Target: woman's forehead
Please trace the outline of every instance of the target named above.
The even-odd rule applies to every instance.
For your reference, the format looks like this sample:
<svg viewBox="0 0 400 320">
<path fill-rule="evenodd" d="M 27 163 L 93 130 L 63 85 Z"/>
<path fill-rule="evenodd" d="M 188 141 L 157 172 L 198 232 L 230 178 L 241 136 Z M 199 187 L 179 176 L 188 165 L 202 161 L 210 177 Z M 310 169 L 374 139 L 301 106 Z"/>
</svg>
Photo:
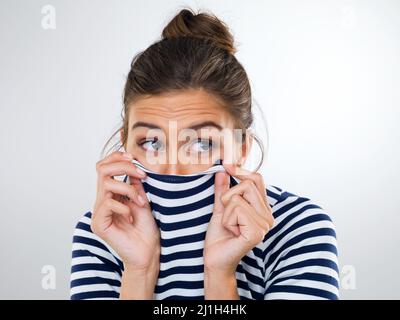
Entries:
<svg viewBox="0 0 400 320">
<path fill-rule="evenodd" d="M 222 127 L 230 127 L 232 120 L 230 115 L 219 101 L 204 91 L 198 90 L 189 90 L 175 93 L 159 95 L 137 100 L 136 102 L 131 105 L 129 115 L 130 128 L 137 122 L 143 122 L 152 123 L 161 128 L 168 126 L 170 122 L 174 122 L 177 127 L 183 129 L 205 121 L 213 122 Z"/>
</svg>

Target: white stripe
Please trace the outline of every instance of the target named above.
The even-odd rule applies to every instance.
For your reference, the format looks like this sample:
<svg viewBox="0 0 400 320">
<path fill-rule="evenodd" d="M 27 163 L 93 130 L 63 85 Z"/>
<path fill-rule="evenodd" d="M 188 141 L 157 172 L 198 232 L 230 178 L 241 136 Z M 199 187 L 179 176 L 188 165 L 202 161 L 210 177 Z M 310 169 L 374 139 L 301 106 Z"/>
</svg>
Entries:
<svg viewBox="0 0 400 320">
<path fill-rule="evenodd" d="M 206 232 L 209 223 L 208 222 L 203 224 L 192 227 L 179 229 L 180 230 L 169 231 L 165 231 L 161 230 L 161 235 L 162 239 L 166 239 L 166 240 L 184 236 L 192 236 L 199 233 Z"/>
<path fill-rule="evenodd" d="M 250 291 L 246 290 L 245 290 L 242 288 L 238 287 L 237 289 L 238 293 L 239 296 L 243 296 L 249 299 L 253 299 Z"/>
<path fill-rule="evenodd" d="M 206 206 L 199 209 L 188 212 L 170 215 L 162 214 L 157 211 L 153 210 L 153 215 L 156 219 L 160 220 L 164 223 L 170 223 L 181 222 L 189 220 L 212 213 L 213 208 L 213 204 L 211 204 Z"/>
<path fill-rule="evenodd" d="M 306 217 L 310 215 L 316 214 L 315 209 L 310 209 L 305 211 L 293 218 L 283 226 L 283 228 L 272 237 L 267 239 L 267 240 L 260 245 L 260 250 L 265 251 L 268 246 L 274 241 L 276 237 L 280 237 L 278 236 L 283 233 L 292 225 L 296 222 L 303 219 L 303 217 Z M 275 219 L 275 222 L 273 228 L 271 228 L 271 230 L 281 224 L 285 218 L 286 218 L 293 213 L 301 209 L 306 205 L 309 203 L 305 202 L 297 205 L 279 216 L 279 217 Z M 291 200 L 296 200 L 291 197 L 285 200 L 285 202 Z M 279 204 L 273 208 L 275 213 L 275 209 Z M 291 204 L 294 201 L 290 201 Z"/>
<path fill-rule="evenodd" d="M 275 265 L 279 258 L 283 256 L 288 252 L 291 250 L 297 249 L 310 244 L 332 244 L 332 245 L 336 246 L 336 239 L 330 236 L 319 236 L 321 237 L 309 238 L 308 238 L 294 244 L 286 249 L 282 251 L 282 253 L 277 256 L 273 263 L 270 264 L 265 273 L 266 277 L 267 276 L 271 273 L 274 268 L 275 270 Z M 312 241 L 313 238 L 314 242 L 314 243 Z"/>
<path fill-rule="evenodd" d="M 88 285 L 82 285 L 71 288 L 70 293 L 72 295 L 82 293 L 100 291 L 113 291 L 119 293 L 120 291 L 120 287 L 113 286 L 106 284 L 90 284 Z"/>
<path fill-rule="evenodd" d="M 76 271 L 71 274 L 70 279 L 71 281 L 86 278 L 95 277 L 99 277 L 107 279 L 117 280 L 121 281 L 121 276 L 116 272 L 105 271 L 91 270 L 85 270 L 83 271 Z"/>
<path fill-rule="evenodd" d="M 168 247 L 162 247 L 162 254 L 167 255 L 174 253 L 181 252 L 183 252 L 193 250 L 204 249 L 204 240 L 200 240 L 202 241 L 192 242 L 190 243 L 180 244 Z"/>
<path fill-rule="evenodd" d="M 195 273 L 185 274 L 181 273 L 179 274 L 173 274 L 164 278 L 159 278 L 157 282 L 158 285 L 161 286 L 169 283 L 175 281 L 189 281 L 187 282 L 196 281 L 203 281 L 204 279 L 204 273 Z"/>
<path fill-rule="evenodd" d="M 71 266 L 74 266 L 82 264 L 103 264 L 103 262 L 96 257 L 92 256 L 85 256 L 81 257 L 75 257 L 72 259 Z"/>
<path fill-rule="evenodd" d="M 80 218 L 79 222 L 83 223 L 89 226 L 91 225 L 91 218 L 87 217 L 88 216 L 84 216 Z"/>
<path fill-rule="evenodd" d="M 269 293 L 265 295 L 264 299 L 267 300 L 277 299 L 292 300 L 329 300 L 327 299 L 322 297 L 311 295 L 297 293 L 285 292 L 272 292 L 274 293 Z"/>
<path fill-rule="evenodd" d="M 101 297 L 99 298 L 86 298 L 82 300 L 119 300 L 119 298 L 115 297 Z"/>
<path fill-rule="evenodd" d="M 247 283 L 250 289 L 251 289 L 256 292 L 258 292 L 260 293 L 264 291 L 264 288 L 259 286 L 259 285 L 252 282 L 253 281 L 248 280 L 245 274 L 241 272 L 236 272 L 236 276 L 237 280 L 240 280 Z"/>
<path fill-rule="evenodd" d="M 204 294 L 204 289 L 190 289 L 176 288 L 172 288 L 164 292 L 156 294 L 156 298 L 157 300 L 161 300 L 171 296 L 176 295 L 187 297 L 203 296 Z"/>
<path fill-rule="evenodd" d="M 267 193 L 267 198 L 268 202 L 271 206 L 275 206 L 278 201 L 279 200 L 273 197 L 268 194 L 270 192 L 272 192 L 278 195 L 279 198 L 281 195 L 281 191 L 280 191 L 274 187 L 270 185 L 266 185 Z"/>
<path fill-rule="evenodd" d="M 92 232 L 89 232 L 85 230 L 81 229 L 75 229 L 74 234 L 75 235 L 80 236 L 98 241 L 99 242 L 105 246 L 113 258 L 116 264 L 118 262 L 114 259 L 117 258 L 120 259 L 119 256 L 110 245 L 98 236 Z M 93 246 L 89 246 L 92 248 L 93 248 Z M 82 244 L 85 245 L 87 244 Z"/>
<path fill-rule="evenodd" d="M 299 268 L 295 268 L 284 271 L 274 278 L 266 282 L 266 288 L 268 288 L 271 284 L 275 280 L 293 276 L 305 273 L 316 273 L 330 276 L 338 280 L 338 277 L 337 272 L 330 268 L 329 267 L 319 266 L 311 265 L 313 266 L 308 266 Z"/>
<path fill-rule="evenodd" d="M 172 183 L 159 181 L 154 179 L 149 176 L 146 177 L 143 181 L 154 187 L 158 189 L 169 191 L 184 191 L 195 188 L 195 187 L 203 184 L 211 178 L 211 175 L 206 175 L 193 181 L 188 182 L 176 183 Z"/>
<path fill-rule="evenodd" d="M 264 268 L 264 263 L 262 257 L 257 256 L 254 252 L 254 250 L 251 250 L 245 255 L 249 258 L 255 261 L 257 265 L 259 272 L 262 272 Z M 256 245 L 253 249 L 257 247 L 259 250 L 259 246 L 264 242 L 261 241 L 260 243 Z"/>
<path fill-rule="evenodd" d="M 325 259 L 333 261 L 335 263 L 337 263 L 337 259 L 336 255 L 331 252 L 325 251 L 318 251 L 314 252 L 310 252 L 294 256 L 279 262 L 279 263 L 275 268 L 275 270 L 279 270 L 284 267 L 287 266 L 300 262 L 311 259 Z"/>
<path fill-rule="evenodd" d="M 197 258 L 177 259 L 175 260 L 160 264 L 160 270 L 167 270 L 174 267 L 183 266 L 195 266 L 202 265 L 203 263 L 203 257 L 199 257 Z"/>
<path fill-rule="evenodd" d="M 288 241 L 294 237 L 299 235 L 303 233 L 322 228 L 324 224 L 320 222 L 316 222 L 297 229 L 289 233 L 279 241 L 276 245 L 271 251 L 266 259 L 268 261 L 269 256 L 280 250 L 286 243 Z M 301 242 L 303 246 L 307 245 L 325 243 L 320 241 L 322 236 L 317 236 L 319 237 L 314 237 L 303 239 Z M 276 258 L 274 262 L 278 260 L 282 256 L 291 250 L 297 247 L 297 248 L 301 247 L 295 243 L 294 245 L 287 248 L 280 253 Z M 275 263 L 273 263 L 266 269 L 266 273 L 270 273 L 272 268 L 276 268 L 274 266 Z M 325 237 L 329 237 L 334 238 L 331 236 L 324 236 Z"/>
<path fill-rule="evenodd" d="M 109 252 L 101 248 L 83 243 L 78 242 L 74 242 L 72 246 L 72 250 L 86 250 L 90 252 L 91 254 L 95 254 L 100 256 L 108 260 L 113 263 L 118 264 L 114 256 Z M 93 255 L 93 258 L 99 259 L 98 258 Z"/>
<path fill-rule="evenodd" d="M 339 296 L 339 291 L 337 287 L 325 282 L 318 281 L 314 280 L 298 279 L 289 279 L 275 284 L 278 285 L 282 285 L 297 286 L 311 288 L 324 290 L 336 295 L 337 296 Z"/>
<path fill-rule="evenodd" d="M 255 268 L 248 264 L 242 260 L 241 259 L 240 263 L 242 266 L 244 270 L 245 270 L 252 275 L 261 279 L 261 281 L 263 281 L 262 270 L 262 269 Z"/>
<path fill-rule="evenodd" d="M 282 246 L 286 244 L 289 240 L 304 233 L 324 228 L 333 228 L 332 223 L 322 220 L 324 221 L 320 221 L 309 223 L 291 231 L 291 232 L 285 234 L 285 236 L 281 238 L 281 239 L 268 253 L 265 260 L 266 262 L 268 257 L 280 250 Z M 310 243 L 315 243 L 313 239 L 316 238 L 316 239 L 321 238 L 322 234 L 321 236 L 306 238 L 309 239 Z"/>
<path fill-rule="evenodd" d="M 192 204 L 201 201 L 214 194 L 214 185 L 211 185 L 211 186 L 204 190 L 198 193 L 191 196 L 181 198 L 177 199 L 171 199 L 163 198 L 149 192 L 148 193 L 148 198 L 153 202 L 164 207 L 173 208 L 177 208 L 175 207 L 182 206 Z"/>
</svg>

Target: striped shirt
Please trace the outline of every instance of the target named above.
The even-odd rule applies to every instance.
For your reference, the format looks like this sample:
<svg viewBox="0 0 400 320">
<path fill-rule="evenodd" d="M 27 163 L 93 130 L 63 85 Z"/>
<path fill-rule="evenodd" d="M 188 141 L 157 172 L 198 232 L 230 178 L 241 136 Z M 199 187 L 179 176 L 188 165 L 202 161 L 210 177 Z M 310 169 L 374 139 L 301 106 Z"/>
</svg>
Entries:
<svg viewBox="0 0 400 320">
<path fill-rule="evenodd" d="M 237 288 L 240 299 L 339 299 L 339 276 L 335 227 L 327 213 L 320 207 L 307 198 L 296 195 L 272 185 L 266 185 L 267 198 L 275 219 L 275 224 L 261 241 L 241 259 L 236 269 Z M 157 300 L 178 299 L 204 299 L 204 274 L 203 255 L 204 241 L 208 223 L 211 217 L 214 199 L 214 173 L 225 170 L 219 162 L 202 174 L 186 175 L 163 175 L 149 171 L 134 160 L 133 162 L 147 172 L 147 176 L 142 182 L 152 209 L 153 215 L 160 230 L 161 245 L 160 270 L 154 293 Z M 123 270 L 123 264 L 117 253 L 104 241 L 91 231 L 91 214 L 90 210 L 80 219 L 75 228 L 73 239 L 70 291 L 71 299 L 118 299 L 119 295 Z M 241 181 L 231 176 L 230 181 L 232 187 Z"/>
</svg>

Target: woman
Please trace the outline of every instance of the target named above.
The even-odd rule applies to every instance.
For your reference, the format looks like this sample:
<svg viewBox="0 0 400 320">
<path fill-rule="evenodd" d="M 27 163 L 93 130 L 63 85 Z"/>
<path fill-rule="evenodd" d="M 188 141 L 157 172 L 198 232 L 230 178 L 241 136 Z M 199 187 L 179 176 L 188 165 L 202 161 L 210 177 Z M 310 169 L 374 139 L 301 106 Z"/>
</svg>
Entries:
<svg viewBox="0 0 400 320">
<path fill-rule="evenodd" d="M 119 129 L 121 144 L 126 152 L 116 151 L 97 163 L 96 167 L 98 175 L 97 195 L 93 210 L 82 217 L 76 227 L 73 242 L 71 289 L 71 299 L 330 299 L 338 299 L 338 270 L 335 228 L 327 213 L 308 199 L 267 184 L 259 173 L 246 171 L 243 166 L 256 136 L 251 131 L 252 119 L 250 83 L 245 70 L 235 57 L 233 38 L 225 24 L 211 14 L 202 13 L 196 14 L 185 8 L 175 16 L 162 32 L 162 38 L 133 59 L 124 91 L 123 126 Z M 167 234 L 147 194 L 151 187 L 146 179 L 149 174 L 163 178 L 204 174 L 220 158 L 224 170 L 216 172 L 213 181 L 213 205 L 206 222 L 191 230 L 200 230 L 198 234 L 189 234 L 182 221 L 176 220 L 168 225 L 179 239 L 194 240 L 167 247 Z M 242 133 L 230 139 L 220 133 L 238 130 Z M 119 175 L 129 176 L 129 184 L 113 178 Z M 174 185 L 158 184 L 166 189 Z M 165 263 L 170 263 L 170 269 L 166 270 Z M 160 187 L 159 192 L 169 192 Z M 184 139 L 177 138 L 183 132 Z M 188 218 L 188 223 L 197 219 Z"/>
</svg>

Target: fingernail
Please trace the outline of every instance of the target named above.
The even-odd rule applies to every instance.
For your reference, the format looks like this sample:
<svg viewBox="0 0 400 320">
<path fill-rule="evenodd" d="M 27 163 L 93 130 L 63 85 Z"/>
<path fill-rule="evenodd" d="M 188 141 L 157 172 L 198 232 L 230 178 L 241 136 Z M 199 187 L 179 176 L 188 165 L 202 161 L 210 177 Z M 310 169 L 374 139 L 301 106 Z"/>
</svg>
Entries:
<svg viewBox="0 0 400 320">
<path fill-rule="evenodd" d="M 132 160 L 133 158 L 131 154 L 126 152 L 124 152 L 123 155 L 124 158 L 128 160 Z"/>
<path fill-rule="evenodd" d="M 138 198 L 139 203 L 143 205 L 144 203 L 145 205 L 145 202 L 142 196 L 138 195 L 137 200 Z"/>
<path fill-rule="evenodd" d="M 141 176 L 145 176 L 146 174 L 144 171 L 137 167 L 136 166 L 136 170 Z"/>
</svg>

